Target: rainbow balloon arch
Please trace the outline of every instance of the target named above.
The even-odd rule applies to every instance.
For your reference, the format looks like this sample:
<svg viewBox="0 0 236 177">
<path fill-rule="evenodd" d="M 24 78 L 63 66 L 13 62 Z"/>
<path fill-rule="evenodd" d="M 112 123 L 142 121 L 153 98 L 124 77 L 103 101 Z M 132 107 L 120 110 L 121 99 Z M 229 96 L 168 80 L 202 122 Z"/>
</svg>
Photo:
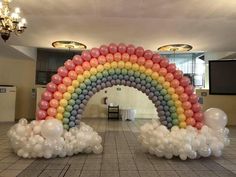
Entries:
<svg viewBox="0 0 236 177">
<path fill-rule="evenodd" d="M 156 107 L 157 115 L 158 119 L 144 125 L 141 128 L 139 139 L 144 149 L 153 154 L 159 157 L 171 158 L 178 155 L 183 161 L 188 158 L 194 159 L 200 156 L 206 157 L 211 155 L 220 156 L 225 145 L 229 144 L 227 124 L 227 117 L 224 112 L 216 108 L 212 108 L 203 113 L 201 106 L 198 102 L 198 97 L 194 92 L 194 88 L 190 83 L 189 77 L 184 77 L 182 71 L 176 69 L 175 64 L 170 64 L 168 59 L 161 56 L 149 50 L 145 50 L 141 47 L 135 47 L 132 45 L 118 44 L 111 44 L 107 46 L 103 45 L 99 48 L 93 48 L 89 51 L 83 51 L 81 55 L 76 55 L 71 59 L 67 60 L 63 66 L 58 68 L 58 73 L 52 76 L 51 82 L 47 84 L 46 91 L 42 94 L 42 98 L 39 103 L 39 109 L 37 113 L 37 120 L 28 124 L 25 119 L 20 120 L 19 123 L 12 127 L 8 134 L 10 138 L 13 148 L 18 155 L 26 158 L 35 157 L 42 157 L 49 158 L 58 156 L 62 157 L 83 152 L 87 152 L 102 153 L 101 137 L 89 126 L 81 122 L 81 118 L 86 105 L 91 97 L 102 89 L 116 85 L 122 85 L 135 88 L 146 94 Z"/>
</svg>

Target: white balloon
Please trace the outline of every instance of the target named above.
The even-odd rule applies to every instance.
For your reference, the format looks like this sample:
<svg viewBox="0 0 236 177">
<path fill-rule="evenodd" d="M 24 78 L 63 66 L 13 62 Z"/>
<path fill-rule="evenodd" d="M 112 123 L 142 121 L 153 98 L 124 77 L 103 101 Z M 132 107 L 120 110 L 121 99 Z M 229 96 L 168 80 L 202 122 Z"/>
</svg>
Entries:
<svg viewBox="0 0 236 177">
<path fill-rule="evenodd" d="M 227 123 L 227 116 L 224 111 L 221 110 L 217 108 L 211 108 L 209 109 L 204 112 L 204 116 L 205 124 L 211 128 L 214 129 L 220 129 L 225 127 Z"/>
<path fill-rule="evenodd" d="M 103 149 L 104 148 L 100 145 L 97 145 L 92 148 L 94 149 L 92 149 L 95 154 L 99 154 L 102 153 Z"/>
<path fill-rule="evenodd" d="M 45 120 L 41 127 L 41 132 L 43 136 L 44 137 L 48 139 L 56 139 L 60 137 L 61 136 L 63 132 L 63 128 L 62 124 L 59 120 L 55 119 L 48 119 L 46 120 Z"/>
</svg>

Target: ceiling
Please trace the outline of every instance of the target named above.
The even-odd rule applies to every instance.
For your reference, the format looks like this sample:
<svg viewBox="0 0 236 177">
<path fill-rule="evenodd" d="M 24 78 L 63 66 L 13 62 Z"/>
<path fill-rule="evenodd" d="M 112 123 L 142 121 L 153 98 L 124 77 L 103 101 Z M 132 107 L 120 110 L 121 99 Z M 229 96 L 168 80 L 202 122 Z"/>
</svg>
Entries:
<svg viewBox="0 0 236 177">
<path fill-rule="evenodd" d="M 138 46 L 142 46 L 147 49 L 156 50 L 159 46 L 171 43 L 187 43 L 192 45 L 194 51 L 236 51 L 236 0 L 208 0 L 204 1 L 196 0 L 108 0 L 47 0 L 34 1 L 30 0 L 14 0 L 11 4 L 12 7 L 19 6 L 28 22 L 28 28 L 22 36 L 18 37 L 12 35 L 7 44 L 14 45 L 41 47 L 46 48 L 51 47 L 51 43 L 56 40 L 73 40 L 81 42 L 85 44 L 90 48 L 113 42 L 118 43 L 122 42 L 127 44 L 132 43 Z"/>
</svg>

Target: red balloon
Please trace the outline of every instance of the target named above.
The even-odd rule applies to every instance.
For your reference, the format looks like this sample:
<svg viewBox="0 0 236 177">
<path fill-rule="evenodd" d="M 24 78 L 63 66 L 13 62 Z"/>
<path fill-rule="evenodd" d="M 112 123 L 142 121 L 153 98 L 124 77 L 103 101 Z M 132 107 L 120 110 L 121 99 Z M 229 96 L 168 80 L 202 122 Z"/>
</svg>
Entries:
<svg viewBox="0 0 236 177">
<path fill-rule="evenodd" d="M 43 100 L 41 100 L 38 105 L 40 109 L 44 110 L 48 109 L 49 105 L 49 103 L 47 101 Z"/>
<path fill-rule="evenodd" d="M 78 74 L 82 74 L 84 71 L 82 66 L 79 65 L 75 67 L 75 72 Z"/>
<path fill-rule="evenodd" d="M 72 82 L 72 81 L 69 77 L 65 77 L 65 79 L 64 77 L 62 81 L 65 86 L 70 86 Z"/>
<path fill-rule="evenodd" d="M 180 79 L 180 84 L 184 87 L 188 86 L 190 83 L 190 79 L 188 77 L 184 76 Z"/>
<path fill-rule="evenodd" d="M 88 51 L 83 51 L 81 56 L 83 60 L 88 61 L 90 61 L 91 57 L 90 52 Z"/>
<path fill-rule="evenodd" d="M 117 45 L 113 43 L 111 43 L 108 48 L 110 53 L 115 54 L 117 51 Z"/>
<path fill-rule="evenodd" d="M 70 71 L 68 74 L 69 78 L 72 80 L 78 79 L 77 78 L 77 73 L 74 71 Z"/>
<path fill-rule="evenodd" d="M 202 112 L 198 112 L 194 114 L 194 117 L 196 121 L 201 122 L 203 121 L 204 116 Z"/>
<path fill-rule="evenodd" d="M 106 57 L 102 55 L 101 54 L 98 58 L 98 63 L 103 65 L 104 64 L 106 63 Z"/>
<path fill-rule="evenodd" d="M 133 45 L 128 45 L 127 48 L 127 52 L 130 56 L 131 55 L 135 53 L 135 46 Z"/>
<path fill-rule="evenodd" d="M 202 122 L 197 122 L 195 126 L 196 128 L 200 130 L 202 128 L 203 124 Z"/>
<path fill-rule="evenodd" d="M 159 72 L 160 68 L 160 65 L 158 63 L 154 63 L 156 64 L 153 64 L 152 69 L 154 72 Z"/>
<path fill-rule="evenodd" d="M 80 55 L 76 55 L 74 56 L 72 61 L 73 61 L 75 65 L 81 65 L 83 62 L 83 60 Z"/>
<path fill-rule="evenodd" d="M 161 76 L 165 76 L 167 73 L 167 69 L 165 68 L 160 68 L 159 73 Z"/>
<path fill-rule="evenodd" d="M 169 63 L 168 59 L 162 59 L 160 62 L 160 66 L 164 68 L 166 68 L 169 64 Z"/>
<path fill-rule="evenodd" d="M 122 43 L 121 42 L 118 46 L 118 52 L 120 52 L 122 54 L 126 52 L 126 45 Z"/>
<path fill-rule="evenodd" d="M 59 84 L 58 87 L 58 91 L 62 93 L 66 92 L 67 90 L 67 89 L 66 85 L 63 84 Z"/>
<path fill-rule="evenodd" d="M 57 100 L 61 100 L 62 98 L 62 93 L 58 91 L 56 91 L 55 93 L 54 91 L 53 97 Z"/>
<path fill-rule="evenodd" d="M 137 61 L 138 64 L 140 65 L 144 65 L 145 63 L 145 58 L 143 57 L 139 57 Z"/>
<path fill-rule="evenodd" d="M 90 70 L 91 68 L 90 63 L 87 61 L 85 61 L 82 65 L 83 69 L 86 70 Z"/>
<path fill-rule="evenodd" d="M 146 68 L 152 68 L 153 64 L 153 61 L 151 60 L 146 60 L 145 65 Z"/>
<path fill-rule="evenodd" d="M 63 66 L 61 67 L 59 67 L 58 70 L 57 70 L 59 75 L 63 77 L 66 77 L 68 73 L 68 70 Z"/>
<path fill-rule="evenodd" d="M 174 73 L 176 70 L 176 65 L 174 64 L 169 64 L 167 67 L 167 71 L 171 73 Z"/>
<path fill-rule="evenodd" d="M 109 52 L 108 47 L 106 45 L 102 45 L 99 50 L 100 50 L 100 53 L 104 56 L 106 56 Z"/>
<path fill-rule="evenodd" d="M 52 98 L 52 93 L 48 91 L 44 91 L 46 92 L 43 92 L 42 97 L 43 100 L 50 101 Z"/>
<path fill-rule="evenodd" d="M 47 114 L 52 117 L 56 116 L 57 112 L 58 111 L 54 108 L 50 107 L 47 111 Z"/>
<path fill-rule="evenodd" d="M 62 77 L 58 74 L 54 74 L 52 77 L 52 82 L 56 84 L 60 84 L 62 80 Z"/>
<path fill-rule="evenodd" d="M 55 83 L 51 82 L 50 81 L 47 85 L 47 90 L 51 92 L 55 92 L 57 89 L 57 85 Z"/>
<path fill-rule="evenodd" d="M 58 100 L 54 99 L 52 99 L 49 103 L 51 107 L 56 108 L 57 108 L 59 104 Z"/>
<path fill-rule="evenodd" d="M 171 73 L 167 73 L 165 77 L 166 81 L 171 82 L 174 78 L 173 74 Z"/>
<path fill-rule="evenodd" d="M 135 51 L 135 53 L 137 56 L 138 57 L 142 57 L 144 53 L 144 49 L 141 47 L 137 47 Z"/>
<path fill-rule="evenodd" d="M 47 114 L 46 111 L 42 110 L 39 110 L 37 113 L 37 118 L 38 120 L 42 120 L 46 118 Z"/>
<path fill-rule="evenodd" d="M 153 62 L 156 63 L 160 63 L 160 62 L 162 59 L 162 57 L 158 54 L 154 54 L 152 57 Z"/>
<path fill-rule="evenodd" d="M 121 53 L 118 53 L 118 52 L 114 54 L 114 59 L 116 62 L 120 61 L 122 56 L 121 57 Z"/>
<path fill-rule="evenodd" d="M 189 85 L 185 87 L 185 93 L 187 93 L 189 95 L 193 94 L 194 90 L 194 87 L 191 85 Z"/>
<path fill-rule="evenodd" d="M 184 112 L 186 117 L 193 117 L 194 114 L 192 110 L 190 108 L 189 110 L 185 110 L 185 112 Z"/>
<path fill-rule="evenodd" d="M 151 50 L 146 50 L 144 53 L 144 58 L 148 60 L 152 59 L 153 53 Z"/>
<path fill-rule="evenodd" d="M 189 100 L 193 105 L 193 103 L 197 103 L 198 101 L 198 96 L 195 94 L 193 94 L 189 96 Z"/>
<path fill-rule="evenodd" d="M 64 64 L 67 70 L 68 69 L 69 70 L 73 70 L 75 67 L 75 65 L 73 61 L 71 60 L 67 60 Z"/>
<path fill-rule="evenodd" d="M 174 77 L 179 80 L 180 79 L 183 77 L 183 72 L 179 70 L 176 70 L 174 73 Z"/>
<path fill-rule="evenodd" d="M 171 82 L 171 87 L 176 88 L 178 87 L 180 83 L 179 82 L 177 79 L 173 79 Z"/>
<path fill-rule="evenodd" d="M 96 58 L 92 58 L 90 61 L 90 65 L 93 67 L 97 67 L 98 65 L 99 64 L 97 59 Z"/>
<path fill-rule="evenodd" d="M 98 48 L 92 48 L 90 51 L 91 56 L 95 58 L 97 58 L 100 54 L 100 53 Z"/>
<path fill-rule="evenodd" d="M 106 55 L 106 61 L 111 63 L 114 59 L 113 55 L 109 53 L 109 54 Z"/>
<path fill-rule="evenodd" d="M 188 97 L 189 98 L 187 94 L 186 93 L 182 93 L 179 98 L 181 102 L 183 102 L 188 101 Z"/>
<path fill-rule="evenodd" d="M 132 63 L 136 63 L 138 59 L 136 55 L 131 55 L 130 58 L 130 62 Z"/>
<path fill-rule="evenodd" d="M 187 110 L 191 108 L 192 106 L 190 102 L 186 101 L 187 102 L 183 102 L 182 105 L 185 110 Z"/>
<path fill-rule="evenodd" d="M 182 86 L 178 86 L 176 89 L 176 93 L 179 95 L 182 95 L 180 94 L 184 93 L 184 88 Z"/>
<path fill-rule="evenodd" d="M 186 124 L 191 126 L 195 126 L 196 122 L 195 119 L 191 118 L 187 118 L 186 120 Z"/>
<path fill-rule="evenodd" d="M 196 103 L 192 105 L 192 109 L 195 113 L 201 111 L 201 105 L 198 103 Z"/>
</svg>

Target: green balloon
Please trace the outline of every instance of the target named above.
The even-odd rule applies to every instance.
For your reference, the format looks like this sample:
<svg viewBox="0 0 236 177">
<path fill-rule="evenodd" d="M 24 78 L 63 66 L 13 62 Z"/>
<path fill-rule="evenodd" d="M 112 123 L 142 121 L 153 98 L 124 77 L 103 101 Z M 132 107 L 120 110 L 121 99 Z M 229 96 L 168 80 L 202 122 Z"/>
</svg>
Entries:
<svg viewBox="0 0 236 177">
<path fill-rule="evenodd" d="M 68 112 L 72 111 L 73 109 L 74 108 L 70 105 L 67 105 L 65 110 Z"/>
<path fill-rule="evenodd" d="M 177 119 L 178 117 L 177 113 L 172 113 L 171 115 L 172 119 Z"/>
<path fill-rule="evenodd" d="M 146 75 L 144 74 L 140 74 L 140 77 L 142 80 L 146 78 Z"/>
<path fill-rule="evenodd" d="M 155 87 L 155 85 L 156 87 L 158 83 L 156 82 L 158 81 L 153 80 L 151 81 L 151 85 Z"/>
<path fill-rule="evenodd" d="M 105 70 L 102 72 L 102 75 L 106 77 L 107 76 L 110 74 Z"/>
<path fill-rule="evenodd" d="M 161 93 L 163 96 L 167 94 L 167 90 L 166 89 L 162 89 L 160 93 Z"/>
<path fill-rule="evenodd" d="M 178 125 L 179 123 L 178 119 L 173 119 L 172 122 L 173 125 Z"/>
<path fill-rule="evenodd" d="M 156 89 L 159 91 L 161 91 L 163 87 L 159 84 L 156 86 Z"/>
<path fill-rule="evenodd" d="M 76 88 L 75 91 L 77 94 L 81 94 L 82 92 L 83 91 L 79 88 Z"/>
<path fill-rule="evenodd" d="M 78 98 L 78 94 L 76 93 L 72 93 L 71 97 L 73 98 L 71 99 L 77 99 Z"/>
<path fill-rule="evenodd" d="M 126 75 L 128 71 L 126 70 L 128 69 L 122 69 L 122 74 L 125 75 Z"/>
<path fill-rule="evenodd" d="M 174 102 L 171 100 L 170 100 L 167 102 L 168 106 L 174 106 Z"/>
<path fill-rule="evenodd" d="M 93 83 L 94 82 L 97 80 L 97 77 L 95 76 L 91 76 L 90 79 Z"/>
<path fill-rule="evenodd" d="M 64 111 L 63 117 L 68 118 L 70 117 L 70 113 L 66 111 L 65 113 Z"/>
<path fill-rule="evenodd" d="M 130 76 L 134 75 L 134 71 L 133 70 L 129 70 L 128 73 L 129 77 Z"/>
<path fill-rule="evenodd" d="M 114 75 L 115 74 L 115 70 L 112 68 L 113 69 L 109 69 L 109 73 L 110 75 Z"/>
<path fill-rule="evenodd" d="M 96 74 L 97 79 L 101 79 L 103 76 L 103 74 L 99 72 L 99 73 Z"/>
<path fill-rule="evenodd" d="M 67 118 L 63 118 L 63 123 L 65 124 L 69 123 L 69 119 Z"/>
<path fill-rule="evenodd" d="M 68 104 L 72 106 L 75 105 L 75 100 L 71 99 L 70 99 L 68 103 L 70 103 Z"/>
<path fill-rule="evenodd" d="M 176 112 L 176 108 L 173 106 L 170 107 L 170 112 L 172 113 Z"/>
<path fill-rule="evenodd" d="M 149 76 L 147 76 L 146 79 L 147 82 L 151 82 L 152 80 L 153 79 Z"/>
<path fill-rule="evenodd" d="M 67 124 L 63 124 L 63 128 L 67 130 L 69 129 L 69 126 Z"/>
<path fill-rule="evenodd" d="M 87 86 L 83 83 L 81 83 L 80 86 L 81 89 L 85 89 L 86 87 Z"/>
<path fill-rule="evenodd" d="M 139 77 L 140 76 L 140 72 L 136 71 L 135 71 L 134 75 L 135 77 Z"/>
<path fill-rule="evenodd" d="M 165 100 L 168 101 L 171 99 L 170 95 L 168 94 L 167 93 L 164 97 Z"/>
</svg>

